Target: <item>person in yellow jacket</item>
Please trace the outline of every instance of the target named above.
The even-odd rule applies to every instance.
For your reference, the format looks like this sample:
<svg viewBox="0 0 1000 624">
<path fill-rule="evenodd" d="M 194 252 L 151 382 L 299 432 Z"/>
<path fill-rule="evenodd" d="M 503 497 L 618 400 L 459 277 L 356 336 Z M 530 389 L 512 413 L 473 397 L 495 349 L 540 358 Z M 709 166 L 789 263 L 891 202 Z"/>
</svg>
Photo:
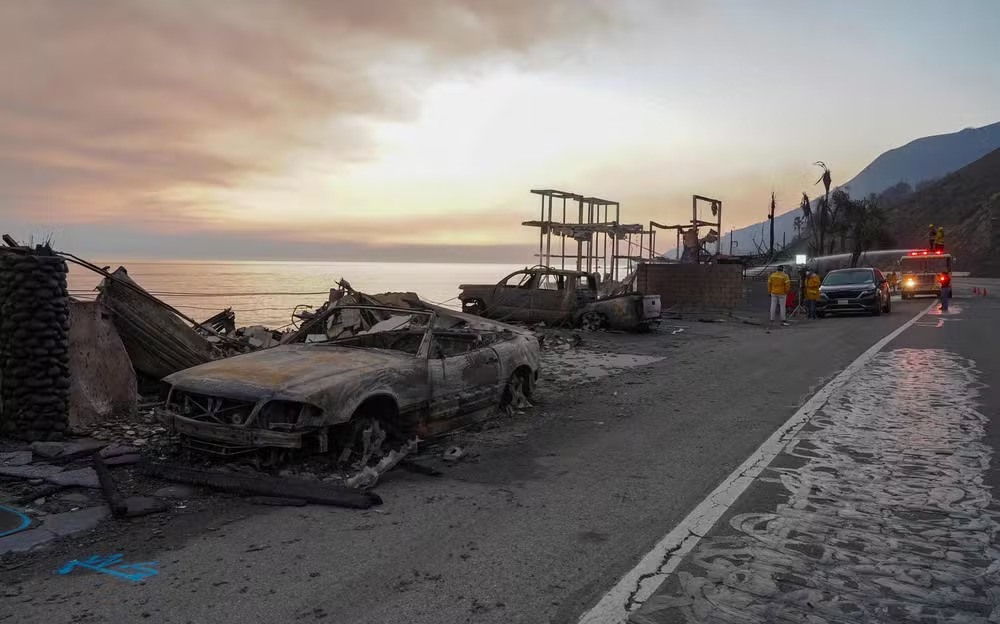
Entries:
<svg viewBox="0 0 1000 624">
<path fill-rule="evenodd" d="M 783 325 L 787 325 L 786 318 L 786 299 L 790 289 L 790 281 L 789 277 L 785 271 L 784 265 L 778 267 L 776 271 L 769 275 L 768 280 L 768 291 L 770 295 L 771 302 L 770 307 L 770 321 L 775 321 L 776 309 L 780 311 L 780 318 Z"/>
<path fill-rule="evenodd" d="M 814 319 L 818 318 L 817 313 L 817 303 L 820 297 L 820 292 L 821 280 L 815 272 L 810 271 L 806 280 L 805 289 L 805 297 L 807 309 L 807 318 Z"/>
<path fill-rule="evenodd" d="M 945 235 L 943 227 L 938 227 L 936 231 L 935 238 L 935 250 L 944 250 L 944 237 Z"/>
</svg>

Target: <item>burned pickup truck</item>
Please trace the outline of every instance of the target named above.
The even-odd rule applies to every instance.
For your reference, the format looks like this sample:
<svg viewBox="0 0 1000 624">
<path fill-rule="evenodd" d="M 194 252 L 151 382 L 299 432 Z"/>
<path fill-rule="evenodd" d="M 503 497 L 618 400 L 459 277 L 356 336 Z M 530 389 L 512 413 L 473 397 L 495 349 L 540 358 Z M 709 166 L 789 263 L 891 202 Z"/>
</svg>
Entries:
<svg viewBox="0 0 1000 624">
<path fill-rule="evenodd" d="M 639 332 L 660 321 L 660 295 L 645 295 L 634 293 L 620 293 L 600 298 L 596 276 L 584 272 L 536 267 L 513 272 L 495 285 L 461 285 L 460 298 L 464 312 L 496 320 L 578 326 L 591 331 L 604 328 Z"/>
<path fill-rule="evenodd" d="M 164 378 L 170 386 L 167 402 L 158 416 L 180 434 L 189 448 L 224 456 L 269 450 L 265 465 L 279 463 L 290 448 L 336 453 L 340 462 L 358 463 L 378 454 L 380 444 L 395 448 L 416 437 L 423 439 L 484 417 L 497 406 L 515 405 L 531 395 L 539 374 L 539 342 L 530 332 L 456 313 L 364 305 L 340 305 L 329 322 L 340 322 L 335 316 L 361 314 L 378 321 L 357 335 L 335 340 L 310 341 L 289 344 L 195 366 Z"/>
</svg>

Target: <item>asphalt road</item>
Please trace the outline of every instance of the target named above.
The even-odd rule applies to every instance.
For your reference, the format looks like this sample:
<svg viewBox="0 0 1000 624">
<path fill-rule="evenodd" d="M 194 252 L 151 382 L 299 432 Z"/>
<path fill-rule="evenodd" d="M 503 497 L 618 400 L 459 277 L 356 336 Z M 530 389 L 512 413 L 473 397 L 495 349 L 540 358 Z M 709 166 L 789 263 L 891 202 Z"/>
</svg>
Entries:
<svg viewBox="0 0 1000 624">
<path fill-rule="evenodd" d="M 995 546 L 1000 508 L 993 495 L 1000 483 L 1000 470 L 993 459 L 1000 444 L 1000 391 L 993 382 L 1000 377 L 999 299 L 972 297 L 969 287 L 987 282 L 963 282 L 948 314 L 935 309 L 884 347 L 823 406 L 687 556 L 632 619 L 633 624 L 817 622 L 921 622 L 994 623 L 1000 615 L 1000 552 Z"/>
<path fill-rule="evenodd" d="M 866 349 L 927 306 L 929 301 L 895 302 L 893 314 L 876 318 L 836 318 L 773 329 L 736 323 L 676 322 L 677 334 L 669 326 L 654 336 L 605 335 L 587 339 L 616 352 L 666 356 L 663 361 L 596 382 L 567 389 L 542 391 L 533 410 L 469 440 L 479 457 L 450 467 L 440 479 L 394 471 L 378 488 L 386 504 L 376 511 L 361 512 L 320 507 L 262 508 L 234 502 L 225 508 L 185 514 L 164 523 L 137 521 L 105 536 L 75 539 L 50 552 L 31 555 L 0 573 L 0 621 L 24 623 L 98 622 L 233 623 L 320 621 L 343 623 L 575 623 L 658 541 L 801 406 L 821 386 Z M 159 574 L 137 583 L 85 570 L 54 574 L 68 560 L 121 552 L 126 561 L 158 561 Z M 919 328 L 945 341 L 957 322 L 940 329 Z M 972 338 L 966 348 L 980 350 L 988 347 Z"/>
</svg>

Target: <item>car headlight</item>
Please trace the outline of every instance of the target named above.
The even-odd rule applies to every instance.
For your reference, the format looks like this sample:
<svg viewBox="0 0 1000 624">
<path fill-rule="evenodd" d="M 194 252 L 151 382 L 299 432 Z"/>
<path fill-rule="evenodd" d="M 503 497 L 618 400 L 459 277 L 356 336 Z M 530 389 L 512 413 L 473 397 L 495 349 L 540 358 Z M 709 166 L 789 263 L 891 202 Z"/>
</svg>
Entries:
<svg viewBox="0 0 1000 624">
<path fill-rule="evenodd" d="M 913 279 L 908 279 L 906 280 L 905 281 L 905 286 L 913 286 L 915 282 L 914 281 Z"/>
</svg>

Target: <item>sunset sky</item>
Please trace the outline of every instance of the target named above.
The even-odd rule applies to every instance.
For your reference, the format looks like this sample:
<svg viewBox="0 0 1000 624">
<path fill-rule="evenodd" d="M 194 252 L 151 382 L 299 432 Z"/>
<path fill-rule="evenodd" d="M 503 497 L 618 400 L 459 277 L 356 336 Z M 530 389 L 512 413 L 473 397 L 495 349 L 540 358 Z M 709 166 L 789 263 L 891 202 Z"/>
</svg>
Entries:
<svg viewBox="0 0 1000 624">
<path fill-rule="evenodd" d="M 528 262 L 533 236 L 518 223 L 538 216 L 533 188 L 557 188 L 619 200 L 626 222 L 685 220 L 692 192 L 719 197 L 727 203 L 727 230 L 761 220 L 773 189 L 781 208 L 790 209 L 817 178 L 816 160 L 825 160 L 843 182 L 885 150 L 916 138 L 1000 121 L 1000 3 L 995 0 L 700 1 L 468 0 L 28 0 L 0 2 L 0 230 L 94 257 L 153 258 L 490 260 Z"/>
</svg>

